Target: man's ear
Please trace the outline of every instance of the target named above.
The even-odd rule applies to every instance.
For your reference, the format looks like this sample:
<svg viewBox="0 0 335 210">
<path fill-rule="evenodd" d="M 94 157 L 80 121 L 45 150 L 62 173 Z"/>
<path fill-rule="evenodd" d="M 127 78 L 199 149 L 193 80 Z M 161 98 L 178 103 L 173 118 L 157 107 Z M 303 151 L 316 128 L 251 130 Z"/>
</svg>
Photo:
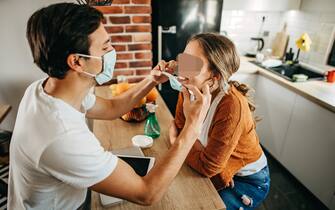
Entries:
<svg viewBox="0 0 335 210">
<path fill-rule="evenodd" d="M 67 58 L 67 63 L 70 69 L 78 72 L 83 72 L 83 64 L 84 64 L 82 60 L 79 55 L 74 54 L 70 54 Z"/>
</svg>

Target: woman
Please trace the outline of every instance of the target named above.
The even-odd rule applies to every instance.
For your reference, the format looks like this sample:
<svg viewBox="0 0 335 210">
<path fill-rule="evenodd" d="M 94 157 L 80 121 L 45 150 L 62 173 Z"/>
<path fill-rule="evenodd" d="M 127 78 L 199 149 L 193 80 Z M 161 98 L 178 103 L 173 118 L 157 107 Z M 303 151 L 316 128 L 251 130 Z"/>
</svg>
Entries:
<svg viewBox="0 0 335 210">
<path fill-rule="evenodd" d="M 202 175 L 210 177 L 218 192 L 226 205 L 228 210 L 239 209 L 253 209 L 263 201 L 268 193 L 270 184 L 269 171 L 266 158 L 261 148 L 255 128 L 255 121 L 253 117 L 253 111 L 256 109 L 247 97 L 248 87 L 235 81 L 229 81 L 230 76 L 237 71 L 239 67 L 240 61 L 234 44 L 226 37 L 210 33 L 199 34 L 190 39 L 184 51 L 186 53 L 201 58 L 204 64 L 201 70 L 200 74 L 186 81 L 198 87 L 209 84 L 212 97 L 211 105 L 202 127 L 201 133 L 199 138 L 193 146 L 186 160 L 187 164 Z M 183 100 L 180 94 L 177 106 L 176 113 L 175 122 L 178 129 L 184 128 L 184 117 L 182 108 Z"/>
</svg>

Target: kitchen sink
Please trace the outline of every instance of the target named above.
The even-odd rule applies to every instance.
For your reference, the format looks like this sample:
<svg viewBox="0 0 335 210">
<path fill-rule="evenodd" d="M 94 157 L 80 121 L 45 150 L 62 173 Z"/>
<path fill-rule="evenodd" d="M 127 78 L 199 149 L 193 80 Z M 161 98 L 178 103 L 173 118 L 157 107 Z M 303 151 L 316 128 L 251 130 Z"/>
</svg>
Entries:
<svg viewBox="0 0 335 210">
<path fill-rule="evenodd" d="M 254 61 L 249 61 L 254 64 L 278 75 L 290 81 L 294 82 L 293 77 L 293 75 L 298 74 L 303 74 L 307 76 L 309 76 L 308 77 L 307 81 L 314 80 L 324 80 L 324 75 L 320 73 L 314 71 L 305 67 L 300 64 L 294 64 L 288 65 L 290 64 L 284 64 L 280 66 L 276 67 L 265 67 L 261 65 L 261 63 Z"/>
</svg>

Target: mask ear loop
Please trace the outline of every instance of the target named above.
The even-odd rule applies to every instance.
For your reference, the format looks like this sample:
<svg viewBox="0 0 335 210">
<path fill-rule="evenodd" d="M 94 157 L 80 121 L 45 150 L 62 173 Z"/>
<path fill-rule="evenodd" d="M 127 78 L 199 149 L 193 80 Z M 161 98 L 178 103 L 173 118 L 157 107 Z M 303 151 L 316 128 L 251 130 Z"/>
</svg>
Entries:
<svg viewBox="0 0 335 210">
<path fill-rule="evenodd" d="M 228 94 L 228 92 L 230 88 L 229 83 L 226 81 L 224 81 L 224 85 L 223 89 L 226 94 Z"/>
<path fill-rule="evenodd" d="M 98 56 L 87 55 L 78 53 L 77 53 L 75 54 L 78 55 L 82 57 L 93 58 L 100 59 L 101 61 L 102 57 Z"/>
<path fill-rule="evenodd" d="M 228 92 L 230 88 L 228 81 L 221 75 L 221 82 L 219 86 L 220 86 L 220 90 L 224 92 L 226 94 L 228 94 Z"/>
<path fill-rule="evenodd" d="M 82 57 L 91 58 L 99 59 L 103 61 L 103 58 L 98 56 L 85 55 L 85 54 L 76 53 L 76 55 L 78 55 Z M 88 72 L 82 71 L 82 73 L 94 78 L 95 77 L 97 76 Z"/>
</svg>

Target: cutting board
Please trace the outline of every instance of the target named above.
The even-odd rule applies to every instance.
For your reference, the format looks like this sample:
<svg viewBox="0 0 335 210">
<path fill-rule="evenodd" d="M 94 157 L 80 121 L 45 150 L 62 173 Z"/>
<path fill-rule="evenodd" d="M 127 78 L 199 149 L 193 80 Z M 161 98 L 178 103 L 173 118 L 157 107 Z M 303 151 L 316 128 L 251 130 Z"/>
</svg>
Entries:
<svg viewBox="0 0 335 210">
<path fill-rule="evenodd" d="M 282 31 L 278 32 L 275 37 L 272 44 L 272 56 L 273 56 L 280 59 L 284 56 L 286 51 L 289 39 L 289 36 L 286 31 L 287 26 L 286 22 L 283 27 Z"/>
</svg>

